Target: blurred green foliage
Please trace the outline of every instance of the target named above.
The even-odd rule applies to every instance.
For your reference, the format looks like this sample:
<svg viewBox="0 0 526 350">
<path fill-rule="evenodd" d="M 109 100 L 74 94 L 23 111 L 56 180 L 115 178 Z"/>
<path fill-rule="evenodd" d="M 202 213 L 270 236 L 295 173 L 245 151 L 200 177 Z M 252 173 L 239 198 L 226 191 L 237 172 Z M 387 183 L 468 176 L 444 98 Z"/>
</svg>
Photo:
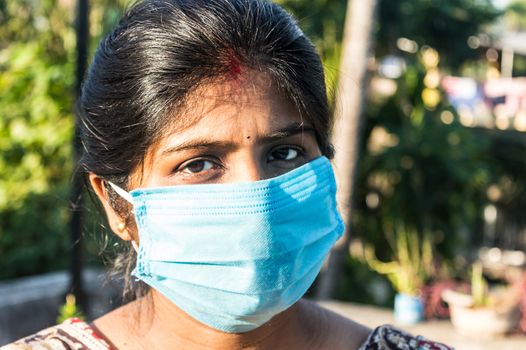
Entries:
<svg viewBox="0 0 526 350">
<path fill-rule="evenodd" d="M 490 180 L 490 164 L 486 156 L 489 152 L 490 140 L 461 125 L 455 111 L 448 104 L 443 95 L 435 108 L 427 108 L 423 100 L 425 67 L 416 59 L 397 81 L 397 90 L 394 95 L 382 101 L 371 99 L 367 106 L 363 149 L 357 191 L 358 208 L 354 215 L 355 225 L 359 233 L 366 234 L 369 241 L 379 247 L 388 247 L 382 229 L 400 222 L 421 232 L 432 232 L 437 244 L 442 246 L 442 253 L 451 258 L 470 242 L 468 235 L 476 225 L 484 205 L 487 201 L 485 192 Z M 390 144 L 374 146 L 374 131 L 385 133 L 386 137 L 394 141 Z M 441 121 L 442 113 L 450 114 L 453 122 L 448 125 Z M 371 200 L 377 204 L 367 206 Z"/>
<path fill-rule="evenodd" d="M 399 0 L 395 1 L 389 0 L 379 0 L 377 40 L 377 55 L 381 56 L 396 51 L 397 38 L 404 37 L 416 41 L 420 46 L 425 45 L 431 46 L 439 51 L 443 59 L 443 68 L 447 68 L 455 72 L 467 61 L 479 59 L 479 53 L 466 45 L 468 38 L 479 34 L 485 26 L 494 22 L 502 13 L 494 7 L 491 0 Z"/>
<path fill-rule="evenodd" d="M 519 31 L 526 31 L 526 3 L 522 0 L 513 0 L 509 5 L 506 10 L 504 18 L 507 26 L 510 30 Z"/>
<path fill-rule="evenodd" d="M 65 303 L 59 308 L 59 315 L 56 321 L 58 324 L 62 323 L 67 320 L 73 318 L 78 318 L 82 320 L 86 320 L 85 316 L 80 310 L 79 306 L 77 305 L 75 296 L 72 294 L 67 294 L 65 299 Z"/>
<path fill-rule="evenodd" d="M 75 51 L 76 45 L 74 22 L 76 1 L 69 0 L 15 1 L 0 0 L 0 99 L 0 279 L 39 273 L 47 271 L 66 268 L 68 263 L 68 249 L 71 245 L 68 229 L 70 211 L 69 190 L 73 168 L 72 159 L 72 140 L 74 120 Z M 120 16 L 123 1 L 98 1 L 90 12 L 92 39 L 91 50 L 100 37 Z M 89 221 L 85 224 L 91 228 L 98 226 Z"/>
<path fill-rule="evenodd" d="M 64 267 L 68 242 L 66 228 L 68 217 L 68 189 L 72 167 L 70 142 L 73 124 L 72 109 L 73 101 L 74 57 L 75 37 L 69 20 L 71 16 L 66 8 L 57 6 L 56 1 L 1 1 L 0 6 L 0 16 L 2 24 L 0 28 L 0 231 L 0 279 Z"/>
</svg>

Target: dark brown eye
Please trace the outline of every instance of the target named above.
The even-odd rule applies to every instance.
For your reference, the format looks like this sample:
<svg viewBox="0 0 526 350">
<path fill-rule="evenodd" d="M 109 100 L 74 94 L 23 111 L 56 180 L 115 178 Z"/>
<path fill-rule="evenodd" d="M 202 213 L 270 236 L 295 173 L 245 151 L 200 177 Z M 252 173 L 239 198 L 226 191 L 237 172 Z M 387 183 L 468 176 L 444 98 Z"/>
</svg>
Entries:
<svg viewBox="0 0 526 350">
<path fill-rule="evenodd" d="M 181 170 L 186 172 L 193 173 L 197 173 L 208 170 L 212 169 L 214 167 L 214 163 L 208 160 L 207 160 L 201 159 L 203 160 L 196 160 L 189 163 L 183 166 Z"/>
<path fill-rule="evenodd" d="M 285 147 L 273 151 L 270 155 L 269 158 L 270 161 L 279 160 L 293 160 L 297 158 L 299 154 L 299 150 L 289 147 Z"/>
</svg>

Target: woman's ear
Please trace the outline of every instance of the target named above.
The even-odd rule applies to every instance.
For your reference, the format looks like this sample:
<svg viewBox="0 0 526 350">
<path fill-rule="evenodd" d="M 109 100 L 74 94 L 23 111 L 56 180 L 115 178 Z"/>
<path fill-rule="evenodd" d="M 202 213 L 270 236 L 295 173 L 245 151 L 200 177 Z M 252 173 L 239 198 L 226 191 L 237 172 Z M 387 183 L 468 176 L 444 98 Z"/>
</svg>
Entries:
<svg viewBox="0 0 526 350">
<path fill-rule="evenodd" d="M 102 179 L 96 175 L 90 172 L 89 177 L 90 183 L 94 191 L 102 204 L 104 209 L 106 213 L 108 222 L 112 231 L 123 240 L 128 241 L 133 239 L 127 227 L 126 222 L 113 208 L 110 203 L 109 195 Z"/>
</svg>

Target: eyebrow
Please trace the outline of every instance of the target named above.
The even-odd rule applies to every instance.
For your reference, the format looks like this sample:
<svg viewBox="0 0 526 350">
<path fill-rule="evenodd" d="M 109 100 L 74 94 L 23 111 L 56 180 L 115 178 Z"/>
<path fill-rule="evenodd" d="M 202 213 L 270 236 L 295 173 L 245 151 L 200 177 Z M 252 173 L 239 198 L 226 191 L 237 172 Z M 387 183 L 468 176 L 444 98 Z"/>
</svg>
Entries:
<svg viewBox="0 0 526 350">
<path fill-rule="evenodd" d="M 269 135 L 265 136 L 260 140 L 263 142 L 268 142 L 277 141 L 281 139 L 286 138 L 298 134 L 307 133 L 311 133 L 314 137 L 316 134 L 315 130 L 312 126 L 305 125 L 302 123 L 293 123 L 286 127 L 278 130 Z"/>
<path fill-rule="evenodd" d="M 165 155 L 171 153 L 178 152 L 190 149 L 204 149 L 215 148 L 232 149 L 236 147 L 235 145 L 230 142 L 218 141 L 214 141 L 207 139 L 202 139 L 196 138 L 166 149 L 162 151 L 161 155 Z M 293 123 L 268 135 L 263 136 L 257 143 L 264 143 L 273 142 L 299 134 L 306 133 L 310 133 L 315 137 L 316 133 L 313 127 L 299 123 Z"/>
</svg>

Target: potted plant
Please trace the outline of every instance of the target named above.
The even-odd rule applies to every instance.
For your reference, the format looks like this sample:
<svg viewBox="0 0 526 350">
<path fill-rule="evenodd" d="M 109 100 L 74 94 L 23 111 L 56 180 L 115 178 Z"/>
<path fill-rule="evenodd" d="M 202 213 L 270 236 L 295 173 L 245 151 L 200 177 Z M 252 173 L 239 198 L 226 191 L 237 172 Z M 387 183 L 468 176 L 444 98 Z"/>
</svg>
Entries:
<svg viewBox="0 0 526 350">
<path fill-rule="evenodd" d="M 449 306 L 451 317 L 451 322 L 459 333 L 467 336 L 486 337 L 492 337 L 504 335 L 517 328 L 521 316 L 520 309 L 520 290 L 509 285 L 490 288 L 483 275 L 483 267 L 481 263 L 476 263 L 472 265 L 471 282 L 471 292 L 470 294 L 452 290 L 447 290 L 443 292 L 442 296 Z"/>
<path fill-rule="evenodd" d="M 414 230 L 398 229 L 388 239 L 392 247 L 392 261 L 386 262 L 379 260 L 376 255 L 373 248 L 369 246 L 364 249 L 364 259 L 370 268 L 378 273 L 386 275 L 397 293 L 395 297 L 394 308 L 394 313 L 395 319 L 398 323 L 407 324 L 413 324 L 423 320 L 424 312 L 424 308 L 420 293 L 425 282 L 430 275 L 433 267 L 433 255 L 432 242 L 430 236 L 426 234 L 422 237 Z"/>
</svg>

